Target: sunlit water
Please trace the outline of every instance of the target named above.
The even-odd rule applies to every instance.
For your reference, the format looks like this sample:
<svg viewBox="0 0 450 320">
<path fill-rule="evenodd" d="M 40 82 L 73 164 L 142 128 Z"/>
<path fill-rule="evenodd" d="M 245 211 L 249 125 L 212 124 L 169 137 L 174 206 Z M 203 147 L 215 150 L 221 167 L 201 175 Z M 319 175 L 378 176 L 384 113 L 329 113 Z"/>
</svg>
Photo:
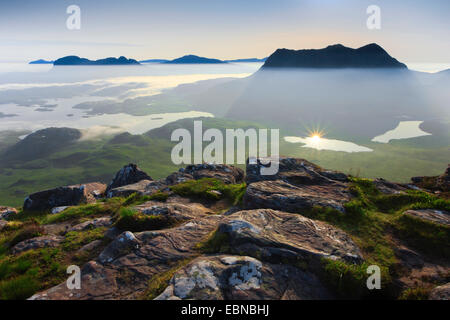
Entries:
<svg viewBox="0 0 450 320">
<path fill-rule="evenodd" d="M 214 79 L 247 77 L 256 71 L 261 65 L 260 63 L 239 63 L 215 65 L 180 65 L 146 64 L 139 66 L 84 66 L 54 67 L 50 65 L 32 65 L 16 63 L 0 63 L 0 131 L 9 130 L 28 130 L 32 131 L 49 127 L 68 127 L 88 130 L 87 138 L 101 133 L 127 131 L 136 135 L 180 119 L 204 116 L 208 117 L 213 115 L 205 112 L 196 112 L 195 107 L 190 111 L 136 116 L 124 113 L 96 115 L 87 115 L 88 110 L 72 108 L 80 103 L 102 101 L 110 99 L 112 103 L 143 96 L 152 96 L 179 85 Z"/>
<path fill-rule="evenodd" d="M 301 143 L 305 144 L 301 147 L 308 148 L 312 148 L 318 150 L 340 151 L 345 152 L 351 153 L 356 152 L 369 152 L 373 151 L 372 149 L 362 146 L 356 144 L 352 142 L 331 139 L 311 137 L 306 137 L 306 138 L 291 136 L 285 136 L 284 140 L 291 143 Z"/>
<path fill-rule="evenodd" d="M 387 132 L 381 135 L 374 137 L 371 141 L 383 143 L 388 143 L 392 140 L 397 139 L 402 139 L 413 138 L 423 136 L 432 135 L 420 129 L 420 124 L 424 121 L 401 121 L 395 129 L 387 131 Z"/>
</svg>

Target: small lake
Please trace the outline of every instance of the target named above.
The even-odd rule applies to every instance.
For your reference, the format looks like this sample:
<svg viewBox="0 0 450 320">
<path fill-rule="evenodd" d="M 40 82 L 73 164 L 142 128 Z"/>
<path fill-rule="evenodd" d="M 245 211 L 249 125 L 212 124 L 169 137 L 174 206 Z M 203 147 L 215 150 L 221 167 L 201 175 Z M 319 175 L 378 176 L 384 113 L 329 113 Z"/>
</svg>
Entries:
<svg viewBox="0 0 450 320">
<path fill-rule="evenodd" d="M 351 153 L 356 152 L 369 152 L 373 151 L 372 149 L 362 146 L 356 144 L 352 142 L 344 141 L 340 140 L 328 139 L 321 137 L 322 138 L 306 137 L 306 138 L 291 136 L 285 136 L 284 140 L 291 143 L 301 143 L 305 144 L 301 147 L 308 148 L 312 148 L 317 150 L 321 150 L 338 151 Z"/>
<path fill-rule="evenodd" d="M 420 125 L 424 121 L 400 121 L 397 127 L 392 130 L 390 130 L 381 135 L 375 137 L 370 141 L 384 143 L 388 143 L 392 140 L 399 139 L 405 139 L 418 137 L 423 136 L 432 135 L 420 129 Z"/>
</svg>

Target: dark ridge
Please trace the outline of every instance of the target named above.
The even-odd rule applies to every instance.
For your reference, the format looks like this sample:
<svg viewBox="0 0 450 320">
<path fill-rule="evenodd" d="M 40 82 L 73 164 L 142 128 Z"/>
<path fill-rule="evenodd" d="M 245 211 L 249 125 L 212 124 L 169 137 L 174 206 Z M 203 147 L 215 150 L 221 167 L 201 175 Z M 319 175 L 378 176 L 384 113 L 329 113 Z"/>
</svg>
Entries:
<svg viewBox="0 0 450 320">
<path fill-rule="evenodd" d="M 165 63 L 170 64 L 218 64 L 227 63 L 227 62 L 217 59 L 213 59 L 202 57 L 201 57 L 194 55 L 188 55 L 169 61 L 165 62 Z"/>
<path fill-rule="evenodd" d="M 398 61 L 392 57 L 379 45 L 373 43 L 356 49 L 346 47 L 340 44 L 332 45 L 322 49 L 311 49 L 299 50 L 279 49 L 274 52 L 266 61 L 262 68 L 398 68 L 407 69 L 406 65 Z"/>
<path fill-rule="evenodd" d="M 62 65 L 139 65 L 140 63 L 133 59 L 127 59 L 126 57 L 122 56 L 118 58 L 111 57 L 103 59 L 95 60 L 90 60 L 85 58 L 81 58 L 77 56 L 67 56 L 56 60 L 54 63 L 55 66 Z"/>
</svg>

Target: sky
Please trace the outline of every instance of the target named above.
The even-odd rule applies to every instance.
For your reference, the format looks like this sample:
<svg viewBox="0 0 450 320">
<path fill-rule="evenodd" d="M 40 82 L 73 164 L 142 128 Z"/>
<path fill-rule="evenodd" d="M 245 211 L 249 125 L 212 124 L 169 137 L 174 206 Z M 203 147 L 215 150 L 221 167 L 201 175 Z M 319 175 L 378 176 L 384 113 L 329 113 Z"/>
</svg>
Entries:
<svg viewBox="0 0 450 320">
<path fill-rule="evenodd" d="M 450 1 L 444 0 L 244 0 L 95 0 L 39 0 L 0 0 L 0 61 L 16 62 L 33 60 L 42 58 L 51 60 L 68 55 L 76 55 L 92 59 L 123 55 L 138 60 L 156 58 L 174 58 L 187 54 L 223 59 L 266 57 L 279 48 L 299 49 L 319 48 L 338 43 L 352 47 L 359 47 L 369 43 L 376 42 L 386 49 L 391 55 L 403 62 L 430 63 L 450 63 Z M 381 10 L 381 30 L 369 30 L 366 25 L 367 16 L 366 10 L 369 5 L 378 5 Z M 69 5 L 78 5 L 81 10 L 81 30 L 70 30 L 65 26 L 69 15 L 65 11 Z"/>
</svg>

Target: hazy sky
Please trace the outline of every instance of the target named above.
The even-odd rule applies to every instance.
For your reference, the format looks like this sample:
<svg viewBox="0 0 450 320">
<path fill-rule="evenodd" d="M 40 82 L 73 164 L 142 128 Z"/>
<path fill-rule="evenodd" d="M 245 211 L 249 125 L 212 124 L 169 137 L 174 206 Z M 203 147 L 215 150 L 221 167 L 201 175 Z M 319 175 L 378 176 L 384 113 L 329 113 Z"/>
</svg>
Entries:
<svg viewBox="0 0 450 320">
<path fill-rule="evenodd" d="M 265 57 L 278 48 L 300 49 L 305 48 L 319 48 L 330 44 L 341 43 L 348 46 L 356 47 L 373 42 L 380 44 L 393 56 L 404 62 L 450 63 L 450 1 L 446 0 L 268 0 L 126 0 L 54 0 L 0 0 L 0 61 L 20 61 L 40 58 L 51 59 L 73 54 L 93 59 L 121 55 L 137 59 L 152 58 L 172 58 L 187 54 L 191 54 L 224 59 L 232 58 Z M 366 26 L 366 7 L 376 3 L 381 9 L 381 30 L 369 30 Z M 81 7 L 81 30 L 68 30 L 66 26 L 67 14 L 66 9 L 71 3 Z"/>
</svg>

